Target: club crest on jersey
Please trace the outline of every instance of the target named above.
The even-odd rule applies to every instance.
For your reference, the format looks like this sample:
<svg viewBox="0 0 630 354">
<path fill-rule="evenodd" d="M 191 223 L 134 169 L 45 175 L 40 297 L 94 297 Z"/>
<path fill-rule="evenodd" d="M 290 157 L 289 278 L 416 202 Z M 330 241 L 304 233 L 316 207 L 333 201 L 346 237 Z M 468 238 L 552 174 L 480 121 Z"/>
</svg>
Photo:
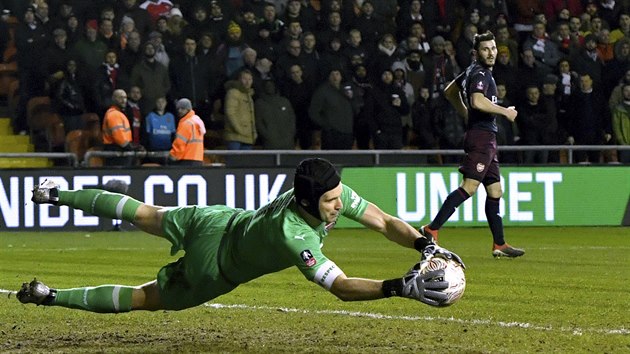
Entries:
<svg viewBox="0 0 630 354">
<path fill-rule="evenodd" d="M 305 250 L 300 253 L 300 255 L 301 257 L 307 266 L 310 267 L 314 266 L 317 262 L 310 250 Z"/>
<path fill-rule="evenodd" d="M 478 163 L 476 166 L 477 173 L 478 172 L 482 172 L 485 168 L 485 164 L 481 163 Z"/>
<path fill-rule="evenodd" d="M 483 81 L 479 81 L 476 86 L 476 89 L 480 90 L 484 90 L 484 83 Z"/>
</svg>

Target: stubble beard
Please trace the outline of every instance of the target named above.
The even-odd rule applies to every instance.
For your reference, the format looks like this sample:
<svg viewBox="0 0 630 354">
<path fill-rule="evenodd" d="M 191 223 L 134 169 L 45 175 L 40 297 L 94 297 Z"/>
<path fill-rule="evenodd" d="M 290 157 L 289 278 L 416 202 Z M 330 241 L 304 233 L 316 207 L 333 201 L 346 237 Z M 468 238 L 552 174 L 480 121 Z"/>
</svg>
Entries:
<svg viewBox="0 0 630 354">
<path fill-rule="evenodd" d="M 489 64 L 487 59 L 483 58 L 485 59 L 479 61 L 482 66 L 490 70 L 492 70 L 494 65 L 494 62 L 493 64 Z M 494 60 L 496 63 L 496 58 Z"/>
</svg>

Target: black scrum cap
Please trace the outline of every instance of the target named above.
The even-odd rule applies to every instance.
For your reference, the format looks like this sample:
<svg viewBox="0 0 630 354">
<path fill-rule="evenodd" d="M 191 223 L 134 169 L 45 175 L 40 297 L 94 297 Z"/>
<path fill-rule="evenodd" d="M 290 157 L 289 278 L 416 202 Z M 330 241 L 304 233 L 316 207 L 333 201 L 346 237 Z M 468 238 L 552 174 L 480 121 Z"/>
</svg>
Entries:
<svg viewBox="0 0 630 354">
<path fill-rule="evenodd" d="M 297 201 L 308 213 L 321 220 L 319 209 L 319 199 L 325 193 L 335 188 L 340 183 L 341 179 L 338 173 L 334 167 L 329 161 L 319 158 L 309 158 L 300 162 L 296 169 L 294 180 L 294 193 Z"/>
</svg>

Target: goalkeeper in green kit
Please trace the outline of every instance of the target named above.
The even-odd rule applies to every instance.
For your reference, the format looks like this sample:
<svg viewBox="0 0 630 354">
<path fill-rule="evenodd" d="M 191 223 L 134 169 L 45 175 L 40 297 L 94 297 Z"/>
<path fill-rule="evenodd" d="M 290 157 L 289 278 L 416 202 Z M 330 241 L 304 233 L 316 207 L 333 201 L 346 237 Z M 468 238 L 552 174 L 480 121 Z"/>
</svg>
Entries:
<svg viewBox="0 0 630 354">
<path fill-rule="evenodd" d="M 411 298 L 430 305 L 439 305 L 447 296 L 439 291 L 448 287 L 443 270 L 420 273 L 418 263 L 402 277 L 384 281 L 349 277 L 332 261 L 323 254 L 321 248 L 329 231 L 335 224 L 338 217 L 342 215 L 386 236 L 390 240 L 405 247 L 418 249 L 423 260 L 437 255 L 463 263 L 457 255 L 434 244 L 406 222 L 385 213 L 373 204 L 363 199 L 349 187 L 341 183 L 339 174 L 328 160 L 311 158 L 301 162 L 296 169 L 293 188 L 259 209 L 250 211 L 220 205 L 210 206 L 163 207 L 144 204 L 125 195 L 96 189 L 64 191 L 49 179 L 34 189 L 32 200 L 37 204 L 46 203 L 69 206 L 99 216 L 131 222 L 141 230 L 166 239 L 172 243 L 171 254 L 184 250 L 184 256 L 160 269 L 155 280 L 139 286 L 112 285 L 67 289 L 53 289 L 36 280 L 23 284 L 16 296 L 20 302 L 49 306 L 58 306 L 102 313 L 117 313 L 135 310 L 179 310 L 194 307 L 229 292 L 242 284 L 266 274 L 296 266 L 306 278 L 318 284 L 344 301 L 371 300 L 394 296 Z"/>
</svg>

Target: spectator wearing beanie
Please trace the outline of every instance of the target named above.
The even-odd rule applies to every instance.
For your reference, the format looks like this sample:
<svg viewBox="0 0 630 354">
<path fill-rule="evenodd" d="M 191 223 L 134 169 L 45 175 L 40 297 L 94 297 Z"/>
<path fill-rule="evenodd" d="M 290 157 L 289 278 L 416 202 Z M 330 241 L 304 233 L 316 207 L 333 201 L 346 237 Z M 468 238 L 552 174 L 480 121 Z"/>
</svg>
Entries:
<svg viewBox="0 0 630 354">
<path fill-rule="evenodd" d="M 229 77 L 239 68 L 244 65 L 242 53 L 244 49 L 249 47 L 243 40 L 241 27 L 235 22 L 231 20 L 227 31 L 228 35 L 226 41 L 219 46 L 216 55 L 225 66 L 225 75 Z"/>
<path fill-rule="evenodd" d="M 85 37 L 79 40 L 75 45 L 73 49 L 74 56 L 79 59 L 79 65 L 84 67 L 91 78 L 93 78 L 96 72 L 101 65 L 107 49 L 107 45 L 98 39 L 98 25 L 96 20 L 87 20 L 85 27 Z"/>
</svg>

